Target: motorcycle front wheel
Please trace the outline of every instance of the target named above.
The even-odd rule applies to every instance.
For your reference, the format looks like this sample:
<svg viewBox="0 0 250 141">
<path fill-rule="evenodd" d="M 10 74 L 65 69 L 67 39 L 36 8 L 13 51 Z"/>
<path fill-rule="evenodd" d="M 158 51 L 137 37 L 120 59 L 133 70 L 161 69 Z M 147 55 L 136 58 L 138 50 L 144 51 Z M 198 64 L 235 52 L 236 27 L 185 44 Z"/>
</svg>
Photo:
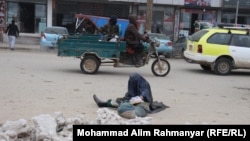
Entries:
<svg viewBox="0 0 250 141">
<path fill-rule="evenodd" d="M 170 64 L 166 59 L 160 58 L 158 62 L 158 59 L 154 60 L 154 62 L 152 64 L 151 69 L 154 75 L 157 76 L 162 76 L 162 77 L 167 75 L 170 71 Z"/>
</svg>

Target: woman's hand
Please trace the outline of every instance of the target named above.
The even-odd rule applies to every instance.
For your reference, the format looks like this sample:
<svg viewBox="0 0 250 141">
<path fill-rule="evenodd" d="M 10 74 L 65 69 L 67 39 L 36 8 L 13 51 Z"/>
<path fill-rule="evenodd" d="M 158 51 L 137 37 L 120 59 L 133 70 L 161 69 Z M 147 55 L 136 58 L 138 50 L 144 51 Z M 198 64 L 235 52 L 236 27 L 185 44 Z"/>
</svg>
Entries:
<svg viewBox="0 0 250 141">
<path fill-rule="evenodd" d="M 132 104 L 137 104 L 143 102 L 144 102 L 142 98 L 144 97 L 141 98 L 141 96 L 136 96 L 134 97 L 133 97 L 128 101 Z"/>
<path fill-rule="evenodd" d="M 144 101 L 144 100 L 143 96 L 140 96 L 141 100 Z"/>
</svg>

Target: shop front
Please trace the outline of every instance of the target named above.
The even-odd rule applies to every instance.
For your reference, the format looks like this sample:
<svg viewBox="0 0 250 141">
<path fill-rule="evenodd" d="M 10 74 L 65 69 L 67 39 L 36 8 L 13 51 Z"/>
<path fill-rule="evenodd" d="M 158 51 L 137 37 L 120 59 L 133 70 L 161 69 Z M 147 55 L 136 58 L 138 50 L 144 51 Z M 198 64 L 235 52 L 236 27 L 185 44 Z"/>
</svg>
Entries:
<svg viewBox="0 0 250 141">
<path fill-rule="evenodd" d="M 214 26 L 216 26 L 216 10 L 207 10 L 203 11 L 203 9 L 181 9 L 180 20 L 179 27 L 181 36 L 185 36 L 193 34 L 195 31 L 195 23 L 198 22 L 207 22 L 213 25 Z"/>
<path fill-rule="evenodd" d="M 217 11 L 216 9 L 211 7 L 211 1 L 209 0 L 204 1 L 196 0 L 197 1 L 193 0 L 191 1 L 189 0 L 185 0 L 185 2 L 184 7 L 179 10 L 181 11 L 180 13 L 179 32 L 179 36 L 187 36 L 193 34 L 195 31 L 195 23 L 198 22 L 207 22 L 213 25 L 214 26 L 216 26 L 217 22 L 216 20 L 217 18 Z"/>
<path fill-rule="evenodd" d="M 229 23 L 243 25 L 250 25 L 250 14 L 249 16 L 250 11 L 249 6 L 250 8 L 250 0 L 223 0 L 222 20 L 223 23 Z M 238 5 L 237 6 L 237 1 L 239 1 Z"/>
<path fill-rule="evenodd" d="M 60 0 L 60 2 L 57 0 L 55 6 L 54 8 L 53 6 L 53 25 L 68 27 L 67 28 L 71 34 L 75 31 L 75 24 L 76 20 L 75 16 L 76 14 L 80 14 L 98 16 L 105 17 L 109 17 L 115 14 L 118 18 L 125 19 L 128 17 L 130 10 L 130 3 L 125 2 L 121 3 L 117 3 L 105 1 L 101 1 L 97 0 L 89 1 L 84 2 L 84 1 L 64 0 Z"/>
<path fill-rule="evenodd" d="M 14 19 L 20 30 L 20 32 L 27 33 L 40 33 L 42 29 L 46 26 L 47 8 L 47 0 L 35 0 L 37 1 L 31 0 L 6 0 L 6 23 L 8 24 Z"/>
<path fill-rule="evenodd" d="M 153 9 L 152 10 L 152 15 L 151 32 L 154 33 L 159 33 L 164 34 L 168 36 L 173 40 L 174 36 L 174 30 L 175 16 L 174 12 L 175 10 L 174 6 L 168 6 L 154 5 Z M 144 26 L 146 19 L 146 12 L 147 8 L 146 5 L 140 5 L 138 8 L 138 16 L 139 26 L 138 24 L 139 32 L 142 34 L 144 31 Z"/>
</svg>

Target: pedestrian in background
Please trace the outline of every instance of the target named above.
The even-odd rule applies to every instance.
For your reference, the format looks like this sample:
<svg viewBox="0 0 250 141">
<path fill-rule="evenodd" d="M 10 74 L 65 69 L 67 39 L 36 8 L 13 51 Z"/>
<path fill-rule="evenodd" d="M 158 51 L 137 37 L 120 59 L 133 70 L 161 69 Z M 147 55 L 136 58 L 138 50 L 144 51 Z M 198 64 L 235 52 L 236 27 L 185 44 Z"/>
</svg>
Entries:
<svg viewBox="0 0 250 141">
<path fill-rule="evenodd" d="M 15 22 L 16 21 L 12 20 L 11 24 L 8 25 L 6 31 L 5 32 L 8 36 L 9 44 L 9 48 L 12 50 L 14 50 L 14 46 L 16 41 L 16 37 L 20 36 L 19 35 L 19 30 L 17 26 L 16 24 L 15 26 Z"/>
</svg>

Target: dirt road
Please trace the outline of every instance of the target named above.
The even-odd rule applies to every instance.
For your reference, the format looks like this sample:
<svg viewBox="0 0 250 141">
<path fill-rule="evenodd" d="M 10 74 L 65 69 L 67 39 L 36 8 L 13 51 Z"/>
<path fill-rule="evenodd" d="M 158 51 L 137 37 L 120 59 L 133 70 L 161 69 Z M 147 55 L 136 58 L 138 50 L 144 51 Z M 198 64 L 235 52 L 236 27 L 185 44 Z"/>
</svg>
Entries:
<svg viewBox="0 0 250 141">
<path fill-rule="evenodd" d="M 229 76 L 218 76 L 202 70 L 198 65 L 188 63 L 180 59 L 170 59 L 171 69 L 170 73 L 165 77 L 155 77 L 151 71 L 150 65 L 139 68 L 114 68 L 110 66 L 101 66 L 97 74 L 93 75 L 82 74 L 79 66 L 80 60 L 73 58 L 61 58 L 52 53 L 30 52 L 0 50 L 0 90 L 0 123 L 10 120 L 17 120 L 21 118 L 29 120 L 31 117 L 42 114 L 53 114 L 58 111 L 63 112 L 66 117 L 73 117 L 79 114 L 85 114 L 86 118 L 91 119 L 96 118 L 96 113 L 97 107 L 94 102 L 92 96 L 96 94 L 103 99 L 114 98 L 123 96 L 127 89 L 127 82 L 129 74 L 133 72 L 138 72 L 150 82 L 153 93 L 154 100 L 162 102 L 171 107 L 159 113 L 150 115 L 153 119 L 152 124 L 250 124 L 250 88 L 249 81 L 250 71 L 239 70 L 235 71 Z"/>
</svg>

